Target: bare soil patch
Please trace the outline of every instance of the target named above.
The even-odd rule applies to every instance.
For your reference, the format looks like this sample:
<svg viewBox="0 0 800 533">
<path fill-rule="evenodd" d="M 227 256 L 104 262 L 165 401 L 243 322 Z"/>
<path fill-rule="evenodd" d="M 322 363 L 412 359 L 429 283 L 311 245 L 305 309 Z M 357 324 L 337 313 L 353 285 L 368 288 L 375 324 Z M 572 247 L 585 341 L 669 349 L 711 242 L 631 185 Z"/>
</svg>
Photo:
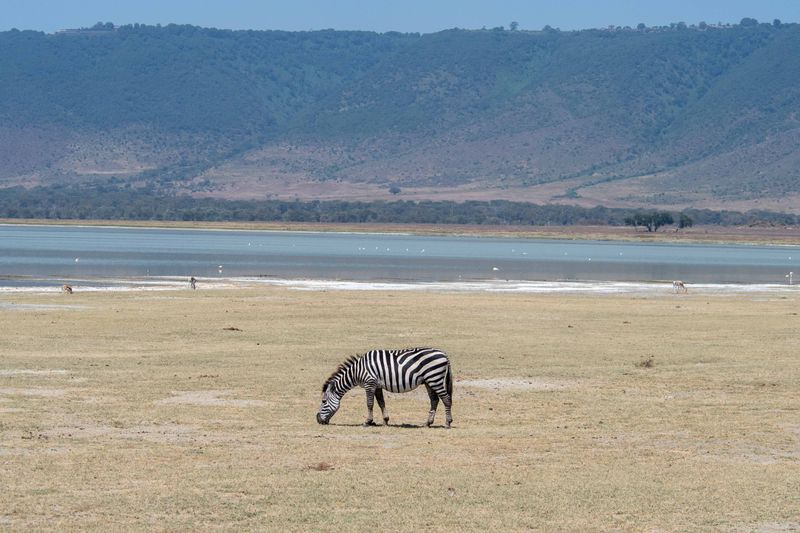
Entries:
<svg viewBox="0 0 800 533">
<path fill-rule="evenodd" d="M 577 381 L 573 381 L 554 378 L 532 378 L 510 377 L 508 378 L 498 378 L 467 380 L 462 380 L 457 382 L 458 387 L 500 391 L 514 391 L 535 390 L 539 391 L 560 390 L 576 387 L 581 384 Z"/>
<path fill-rule="evenodd" d="M 58 369 L 0 369 L 0 377 L 23 376 L 21 375 L 30 376 L 45 376 L 64 375 L 68 373 L 68 370 Z"/>
<path fill-rule="evenodd" d="M 97 441 L 105 439 L 126 440 L 141 440 L 153 442 L 186 442 L 195 441 L 198 436 L 196 428 L 190 426 L 177 424 L 153 424 L 137 425 L 129 427 L 119 427 L 87 423 L 70 426 L 61 426 L 47 430 L 41 434 L 47 438 L 58 439 L 83 439 Z"/>
<path fill-rule="evenodd" d="M 206 390 L 202 391 L 194 391 L 172 392 L 172 397 L 156 401 L 157 404 L 180 404 L 202 406 L 219 406 L 252 407 L 263 406 L 267 404 L 262 400 L 226 398 L 234 392 L 227 390 Z"/>
<path fill-rule="evenodd" d="M 33 387 L 29 388 L 0 388 L 0 395 L 50 398 L 63 396 L 67 391 L 64 389 L 37 387 Z"/>
</svg>

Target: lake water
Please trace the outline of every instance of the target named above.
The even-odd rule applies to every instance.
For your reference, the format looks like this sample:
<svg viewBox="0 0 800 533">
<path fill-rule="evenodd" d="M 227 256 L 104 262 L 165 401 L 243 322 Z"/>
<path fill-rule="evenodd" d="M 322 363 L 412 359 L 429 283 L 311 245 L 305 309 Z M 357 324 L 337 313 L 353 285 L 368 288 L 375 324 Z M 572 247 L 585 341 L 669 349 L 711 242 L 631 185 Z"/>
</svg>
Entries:
<svg viewBox="0 0 800 533">
<path fill-rule="evenodd" d="M 648 281 L 681 279 L 689 283 L 787 283 L 786 275 L 791 271 L 800 278 L 800 247 L 696 244 L 663 244 L 597 241 L 534 240 L 530 239 L 306 232 L 234 231 L 89 227 L 0 225 L 0 287 L 55 285 L 79 279 L 91 284 L 105 279 L 175 277 L 221 278 L 242 277 L 367 281 L 438 282 L 481 280 L 546 280 Z"/>
</svg>

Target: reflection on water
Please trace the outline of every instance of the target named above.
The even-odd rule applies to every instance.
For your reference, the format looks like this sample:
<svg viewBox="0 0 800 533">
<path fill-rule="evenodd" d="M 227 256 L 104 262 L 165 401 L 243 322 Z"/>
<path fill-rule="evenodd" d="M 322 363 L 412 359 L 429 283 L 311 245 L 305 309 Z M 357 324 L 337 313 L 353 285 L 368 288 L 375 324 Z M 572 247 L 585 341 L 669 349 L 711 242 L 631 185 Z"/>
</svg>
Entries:
<svg viewBox="0 0 800 533">
<path fill-rule="evenodd" d="M 638 281 L 680 279 L 692 283 L 785 283 L 789 271 L 800 272 L 800 247 L 770 246 L 635 243 L 619 242 L 537 240 L 490 238 L 295 232 L 233 231 L 0 225 L 0 286 L 29 285 L 32 278 L 50 277 L 54 286 L 62 279 L 173 276 L 219 277 L 258 276 L 293 279 L 302 278 L 356 280 L 450 281 L 484 279 Z"/>
</svg>

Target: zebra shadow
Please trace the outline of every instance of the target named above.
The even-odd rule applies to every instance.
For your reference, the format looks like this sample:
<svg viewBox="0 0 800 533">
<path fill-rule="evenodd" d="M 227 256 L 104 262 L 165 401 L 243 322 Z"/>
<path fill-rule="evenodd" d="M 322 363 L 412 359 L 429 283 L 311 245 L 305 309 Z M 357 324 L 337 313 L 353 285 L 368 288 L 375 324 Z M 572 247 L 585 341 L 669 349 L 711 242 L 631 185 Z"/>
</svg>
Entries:
<svg viewBox="0 0 800 533">
<path fill-rule="evenodd" d="M 330 423 L 329 426 L 348 427 L 379 428 L 383 427 L 403 429 L 419 429 L 423 428 L 430 429 L 447 429 L 445 425 L 431 425 L 430 427 L 419 424 L 401 423 L 403 424 L 389 424 L 385 426 L 382 424 L 377 424 L 374 426 L 367 426 L 361 423 Z"/>
</svg>

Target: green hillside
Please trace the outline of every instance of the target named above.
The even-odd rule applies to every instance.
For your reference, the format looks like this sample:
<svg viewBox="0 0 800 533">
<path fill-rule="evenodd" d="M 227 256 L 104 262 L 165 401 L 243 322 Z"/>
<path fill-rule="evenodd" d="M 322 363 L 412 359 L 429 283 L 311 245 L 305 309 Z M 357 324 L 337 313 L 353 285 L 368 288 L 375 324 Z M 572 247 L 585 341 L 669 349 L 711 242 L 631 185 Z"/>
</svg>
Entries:
<svg viewBox="0 0 800 533">
<path fill-rule="evenodd" d="M 49 34 L 16 30 L 0 33 L 0 187 L 84 183 L 157 188 L 162 192 L 245 199 L 368 199 L 383 198 L 455 200 L 496 199 L 569 202 L 587 206 L 754 207 L 800 212 L 800 116 L 800 26 L 793 24 L 747 24 L 725 27 L 558 31 L 450 30 L 428 35 L 337 31 L 300 32 L 219 30 L 177 26 L 106 26 Z"/>
</svg>

